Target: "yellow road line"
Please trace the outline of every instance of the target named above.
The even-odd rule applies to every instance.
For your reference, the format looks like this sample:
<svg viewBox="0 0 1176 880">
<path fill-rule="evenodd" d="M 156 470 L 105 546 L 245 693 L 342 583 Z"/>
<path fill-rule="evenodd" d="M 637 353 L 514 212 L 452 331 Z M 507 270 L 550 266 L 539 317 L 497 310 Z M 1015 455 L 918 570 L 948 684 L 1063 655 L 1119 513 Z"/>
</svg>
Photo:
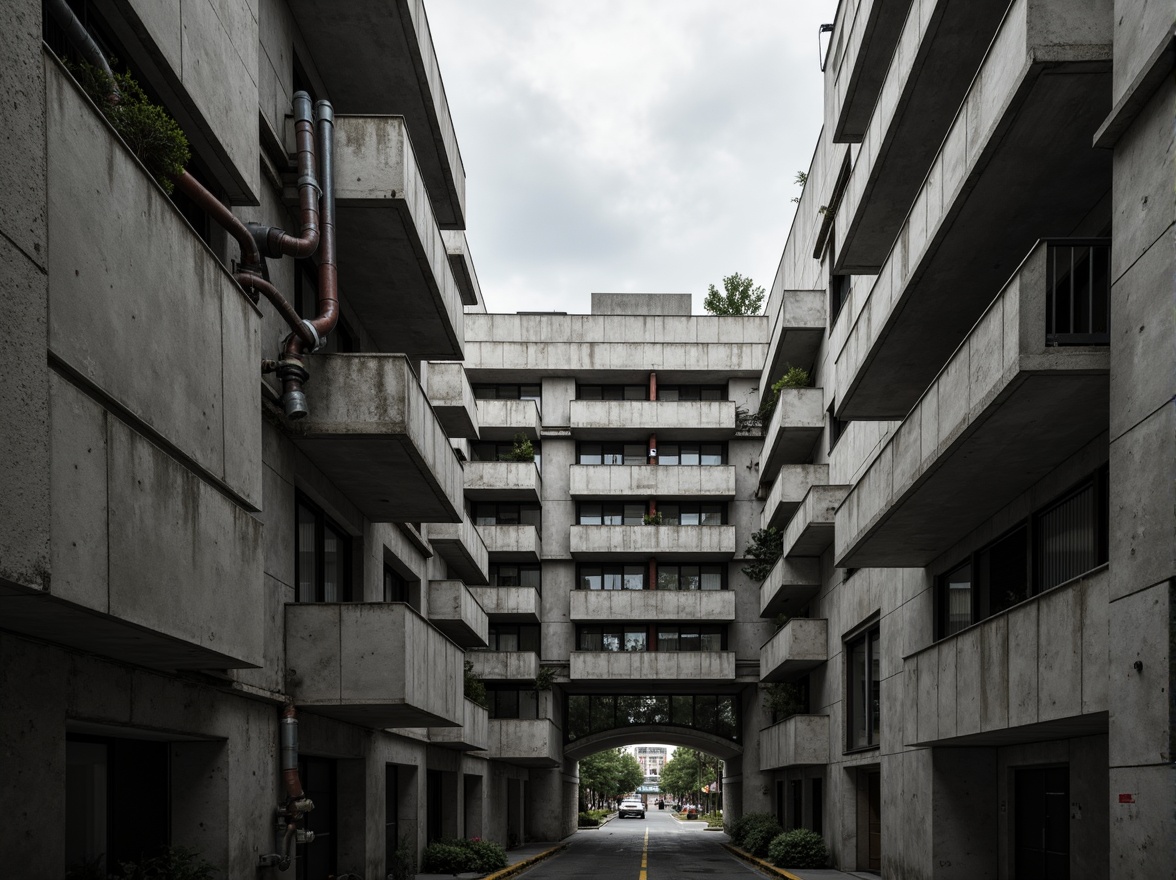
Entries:
<svg viewBox="0 0 1176 880">
<path fill-rule="evenodd" d="M 649 831 L 647 827 L 644 834 L 642 857 L 638 880 L 647 880 L 647 868 L 648 846 Z"/>
</svg>

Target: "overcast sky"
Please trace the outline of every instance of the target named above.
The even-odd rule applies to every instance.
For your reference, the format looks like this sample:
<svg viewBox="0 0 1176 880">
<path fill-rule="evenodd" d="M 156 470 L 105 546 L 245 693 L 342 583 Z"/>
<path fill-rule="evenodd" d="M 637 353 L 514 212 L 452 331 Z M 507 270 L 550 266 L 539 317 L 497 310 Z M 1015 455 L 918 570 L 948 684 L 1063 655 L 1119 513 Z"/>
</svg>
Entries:
<svg viewBox="0 0 1176 880">
<path fill-rule="evenodd" d="M 818 57 L 818 24 L 832 21 L 836 0 L 426 0 L 426 9 L 467 176 L 467 238 L 489 312 L 548 310 L 588 313 L 592 291 L 692 293 L 698 314 L 708 285 L 738 271 L 769 290 L 794 211 L 795 173 L 808 168 L 821 123 L 822 89 Z"/>
</svg>

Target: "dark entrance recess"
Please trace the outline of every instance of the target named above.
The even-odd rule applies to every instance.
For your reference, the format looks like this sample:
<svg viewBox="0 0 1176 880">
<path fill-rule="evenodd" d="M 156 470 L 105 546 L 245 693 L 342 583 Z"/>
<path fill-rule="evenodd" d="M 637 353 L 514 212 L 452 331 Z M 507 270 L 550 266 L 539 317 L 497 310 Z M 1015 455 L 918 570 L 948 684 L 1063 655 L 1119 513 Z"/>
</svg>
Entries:
<svg viewBox="0 0 1176 880">
<path fill-rule="evenodd" d="M 1069 766 L 1017 770 L 1014 779 L 1015 792 L 1014 877 L 1018 880 L 1069 880 Z"/>
<path fill-rule="evenodd" d="M 881 867 L 881 799 L 880 772 L 872 772 L 867 774 L 868 828 L 868 854 L 867 869 L 874 871 L 880 871 Z"/>
<path fill-rule="evenodd" d="M 437 770 L 427 770 L 427 838 L 430 843 L 443 837 L 443 781 L 442 772 Z"/>
<path fill-rule="evenodd" d="M 297 880 L 324 880 L 336 874 L 337 838 L 336 785 L 336 764 L 334 760 L 303 756 L 300 760 L 300 775 L 305 793 L 314 802 L 314 808 L 305 818 L 306 829 L 314 833 L 313 843 L 298 846 Z"/>
</svg>

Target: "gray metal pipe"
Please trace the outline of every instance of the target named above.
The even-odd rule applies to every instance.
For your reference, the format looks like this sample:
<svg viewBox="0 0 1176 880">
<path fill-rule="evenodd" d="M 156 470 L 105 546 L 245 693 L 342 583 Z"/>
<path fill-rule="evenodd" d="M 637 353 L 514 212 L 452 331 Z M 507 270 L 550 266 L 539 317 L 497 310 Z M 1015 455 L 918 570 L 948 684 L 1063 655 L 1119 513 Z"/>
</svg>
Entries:
<svg viewBox="0 0 1176 880">
<path fill-rule="evenodd" d="M 112 103 L 116 103 L 120 95 L 115 81 L 113 72 L 108 61 L 97 44 L 65 0 L 47 0 L 48 10 L 58 24 L 64 31 L 67 39 L 90 65 L 101 70 L 108 78 L 110 93 L 109 97 Z"/>
<path fill-rule="evenodd" d="M 270 257 L 291 256 L 298 258 L 310 257 L 317 249 L 320 241 L 319 218 L 319 204 L 321 193 L 315 170 L 316 158 L 315 139 L 311 99 L 307 92 L 299 91 L 294 94 L 293 101 L 300 209 L 301 236 L 295 236 L 278 227 L 249 224 L 260 252 Z"/>
</svg>

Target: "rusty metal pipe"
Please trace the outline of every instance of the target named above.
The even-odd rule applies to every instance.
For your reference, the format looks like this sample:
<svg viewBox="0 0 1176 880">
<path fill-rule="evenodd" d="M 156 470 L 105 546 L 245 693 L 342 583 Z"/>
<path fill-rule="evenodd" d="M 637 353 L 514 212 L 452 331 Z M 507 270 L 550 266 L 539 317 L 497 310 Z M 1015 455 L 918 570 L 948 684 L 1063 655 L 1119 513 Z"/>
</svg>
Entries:
<svg viewBox="0 0 1176 880">
<path fill-rule="evenodd" d="M 276 287 L 259 276 L 241 272 L 234 277 L 250 296 L 256 300 L 256 294 L 261 294 L 271 303 L 286 322 L 305 344 L 313 347 L 317 341 L 313 331 Z"/>
<path fill-rule="evenodd" d="M 278 227 L 251 225 L 251 230 L 259 248 L 269 257 L 291 256 L 297 258 L 304 258 L 313 255 L 320 244 L 319 215 L 319 203 L 321 192 L 315 170 L 316 160 L 315 138 L 310 95 L 304 91 L 297 91 L 293 98 L 299 191 L 301 235 L 295 236 Z"/>
<path fill-rule="evenodd" d="M 171 177 L 176 186 L 200 208 L 234 237 L 240 248 L 239 271 L 250 274 L 260 274 L 262 270 L 261 256 L 252 234 L 246 225 L 212 193 L 196 180 L 187 170 Z"/>
</svg>

